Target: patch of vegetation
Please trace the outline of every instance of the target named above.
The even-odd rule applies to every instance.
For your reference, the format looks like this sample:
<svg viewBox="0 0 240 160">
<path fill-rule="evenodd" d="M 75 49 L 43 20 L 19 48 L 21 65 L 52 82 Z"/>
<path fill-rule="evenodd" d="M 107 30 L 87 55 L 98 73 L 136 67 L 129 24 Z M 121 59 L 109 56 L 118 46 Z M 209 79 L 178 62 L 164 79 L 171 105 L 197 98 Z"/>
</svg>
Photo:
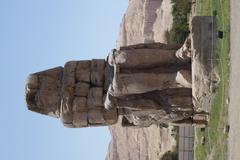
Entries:
<svg viewBox="0 0 240 160">
<path fill-rule="evenodd" d="M 169 151 L 164 154 L 160 160 L 178 160 L 178 154 L 176 150 L 172 151 Z"/>
<path fill-rule="evenodd" d="M 196 129 L 195 148 L 195 160 L 204 160 L 208 159 L 217 160 L 223 160 L 227 159 L 227 135 L 224 131 L 224 129 L 227 124 L 227 111 L 226 104 L 225 100 L 227 96 L 228 83 L 229 77 L 229 65 L 228 67 L 229 62 L 230 30 L 230 4 L 229 0 L 198 0 L 196 5 L 197 7 L 197 15 L 208 16 L 215 16 L 217 23 L 217 29 L 223 31 L 224 35 L 223 39 L 219 39 L 217 43 L 216 52 L 215 50 L 217 65 L 218 72 L 221 79 L 211 109 L 209 126 L 203 131 Z M 205 144 L 201 144 L 201 138 L 205 136 Z"/>
<path fill-rule="evenodd" d="M 191 5 L 189 2 L 189 0 L 171 0 L 172 4 L 173 2 L 172 12 L 173 18 L 173 22 L 172 29 L 168 32 L 166 32 L 166 36 L 168 40 L 168 44 L 169 43 L 183 44 L 185 40 L 189 34 L 188 16 L 191 11 Z"/>
</svg>

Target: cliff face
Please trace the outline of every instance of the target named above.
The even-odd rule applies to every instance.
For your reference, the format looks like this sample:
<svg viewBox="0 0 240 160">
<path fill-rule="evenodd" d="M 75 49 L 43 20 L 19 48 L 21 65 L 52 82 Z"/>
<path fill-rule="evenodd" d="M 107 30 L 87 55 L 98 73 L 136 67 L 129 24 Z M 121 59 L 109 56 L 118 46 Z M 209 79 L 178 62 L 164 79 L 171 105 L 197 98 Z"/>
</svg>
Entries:
<svg viewBox="0 0 240 160">
<path fill-rule="evenodd" d="M 172 23 L 171 6 L 171 0 L 129 0 L 129 5 L 127 10 L 122 20 L 120 28 L 119 37 L 117 41 L 117 47 L 135 44 L 140 43 L 159 42 L 166 43 L 165 33 L 170 30 Z M 111 140 L 106 158 L 108 160 L 157 160 L 165 152 L 172 149 L 173 145 L 175 145 L 175 141 L 171 136 L 171 127 L 167 128 L 160 128 L 159 126 L 153 125 L 147 128 L 139 128 L 121 127 L 121 118 L 117 124 L 109 127 L 110 132 L 112 136 L 112 140 Z"/>
<path fill-rule="evenodd" d="M 165 33 L 165 32 L 170 30 L 171 29 L 172 21 L 171 8 L 172 10 L 171 0 L 130 0 L 128 8 L 124 16 L 123 17 L 122 22 L 120 28 L 119 36 L 117 42 L 117 47 L 135 44 L 140 43 L 158 42 L 162 42 L 162 43 L 166 42 Z"/>
</svg>

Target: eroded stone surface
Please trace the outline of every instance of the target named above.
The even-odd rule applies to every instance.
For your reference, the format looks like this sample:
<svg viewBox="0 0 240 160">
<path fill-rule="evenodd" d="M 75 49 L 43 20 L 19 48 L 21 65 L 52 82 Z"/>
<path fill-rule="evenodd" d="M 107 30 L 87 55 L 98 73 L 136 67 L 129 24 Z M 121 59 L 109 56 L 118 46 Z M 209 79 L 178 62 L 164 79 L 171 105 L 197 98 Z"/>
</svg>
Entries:
<svg viewBox="0 0 240 160">
<path fill-rule="evenodd" d="M 48 116 L 58 113 L 63 123 L 71 124 L 75 127 L 83 127 L 95 125 L 106 125 L 116 123 L 119 115 L 128 115 L 129 125 L 143 127 L 162 122 L 167 123 L 173 123 L 183 121 L 186 123 L 193 124 L 187 119 L 191 119 L 194 113 L 194 107 L 188 100 L 192 98 L 192 94 L 186 94 L 184 98 L 180 100 L 179 96 L 185 92 L 178 89 L 185 88 L 191 88 L 191 68 L 189 68 L 189 61 L 182 60 L 182 57 L 177 57 L 177 52 L 179 51 L 179 47 L 173 45 L 169 45 L 158 43 L 154 44 L 142 44 L 131 46 L 126 46 L 120 50 L 113 50 L 106 60 L 100 59 L 94 59 L 91 61 L 71 61 L 66 63 L 62 72 L 62 76 L 56 76 L 56 70 L 51 70 L 38 74 L 30 77 L 28 88 L 33 88 L 29 91 L 35 94 L 32 99 L 37 99 L 36 104 L 39 108 L 44 108 L 44 112 L 48 112 Z M 85 72 L 90 74 L 90 83 L 87 79 L 79 78 L 79 74 Z M 169 94 L 165 91 L 171 89 L 173 94 Z M 51 106 L 55 106 L 55 111 L 50 111 Z M 76 119 L 78 114 L 80 119 Z M 82 118 L 83 122 L 79 123 Z"/>
<path fill-rule="evenodd" d="M 28 100 L 36 101 L 28 104 L 30 107 L 36 105 L 40 113 L 47 113 L 47 115 L 60 115 L 62 122 L 68 124 L 72 123 L 74 127 L 81 126 L 88 126 L 84 120 L 85 116 L 81 116 L 84 123 L 76 124 L 80 120 L 74 121 L 76 117 L 75 113 L 86 112 L 88 125 L 107 125 L 116 121 L 118 115 L 128 116 L 129 125 L 142 127 L 151 125 L 152 124 L 163 123 L 185 124 L 202 123 L 202 121 L 195 121 L 191 120 L 195 114 L 204 114 L 195 109 L 193 103 L 191 103 L 192 93 L 186 94 L 185 89 L 189 88 L 191 91 L 192 85 L 192 78 L 189 57 L 178 55 L 186 55 L 185 48 L 189 43 L 187 40 L 182 50 L 172 45 L 162 44 L 158 43 L 148 44 L 142 44 L 131 46 L 126 46 L 120 50 L 112 50 L 106 61 L 102 59 L 95 59 L 91 61 L 71 61 L 66 63 L 63 69 L 59 69 L 60 74 L 57 69 L 54 69 L 38 73 L 34 75 L 30 76 L 27 86 Z M 90 82 L 87 82 L 87 79 L 79 81 L 78 72 L 90 72 Z M 103 111 L 108 114 L 112 113 L 114 116 L 107 116 L 105 121 Z M 184 93 L 184 98 L 180 99 Z M 170 94 L 167 92 L 171 90 Z M 108 79 L 106 76 L 110 76 Z M 107 81 L 105 84 L 105 78 Z"/>
<path fill-rule="evenodd" d="M 89 108 L 93 108 L 98 106 L 102 107 L 103 105 L 103 88 L 101 87 L 93 87 L 92 89 L 91 87 L 88 95 L 88 106 Z"/>
<path fill-rule="evenodd" d="M 94 59 L 93 61 L 92 59 L 91 66 L 91 84 L 97 86 L 102 87 L 104 84 L 104 76 L 105 64 L 105 60 L 98 59 Z"/>
<path fill-rule="evenodd" d="M 90 83 L 90 73 L 91 73 L 90 69 L 91 65 L 91 61 L 80 61 L 77 63 L 76 74 L 76 80 L 79 82 L 86 82 Z"/>
<path fill-rule="evenodd" d="M 79 82 L 75 84 L 75 90 L 74 95 L 76 96 L 80 96 L 87 97 L 89 93 L 90 85 L 91 84 L 83 82 Z"/>
</svg>

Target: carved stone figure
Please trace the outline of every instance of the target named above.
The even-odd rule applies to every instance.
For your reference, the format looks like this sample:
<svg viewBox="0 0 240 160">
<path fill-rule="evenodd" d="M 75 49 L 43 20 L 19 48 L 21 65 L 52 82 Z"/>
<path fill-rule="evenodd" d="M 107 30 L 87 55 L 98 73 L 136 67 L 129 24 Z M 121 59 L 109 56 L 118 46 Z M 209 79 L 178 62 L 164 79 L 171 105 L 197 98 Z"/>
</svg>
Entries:
<svg viewBox="0 0 240 160">
<path fill-rule="evenodd" d="M 206 125 L 207 121 L 207 113 L 196 111 L 193 106 L 192 97 L 191 53 L 190 48 L 191 44 L 189 38 L 183 47 L 158 43 L 146 44 L 141 44 L 123 47 L 118 50 L 114 49 L 109 55 L 106 60 L 102 59 L 94 59 L 90 61 L 71 61 L 66 63 L 64 67 L 59 67 L 30 75 L 26 84 L 26 99 L 29 110 L 59 118 L 66 127 L 80 127 L 110 125 L 115 124 L 118 120 L 120 114 L 124 117 L 122 122 L 123 126 L 137 126 L 141 127 L 148 126 L 155 123 L 173 123 L 177 125 L 186 124 Z"/>
</svg>

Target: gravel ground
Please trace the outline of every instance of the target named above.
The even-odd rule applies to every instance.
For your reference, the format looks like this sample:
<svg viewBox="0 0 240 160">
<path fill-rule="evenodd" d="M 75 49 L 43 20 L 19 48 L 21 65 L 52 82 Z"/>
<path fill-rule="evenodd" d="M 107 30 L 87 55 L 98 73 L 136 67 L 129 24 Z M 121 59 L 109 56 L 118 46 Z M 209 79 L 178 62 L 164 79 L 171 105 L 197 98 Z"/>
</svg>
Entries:
<svg viewBox="0 0 240 160">
<path fill-rule="evenodd" d="M 239 153 L 240 140 L 239 135 L 240 137 L 240 94 L 238 93 L 240 88 L 240 35 L 240 1 L 238 0 L 231 0 L 231 52 L 231 57 L 230 88 L 230 96 L 229 117 L 230 128 L 229 137 L 229 146 L 228 159 L 231 160 L 240 160 L 240 151 Z"/>
</svg>

